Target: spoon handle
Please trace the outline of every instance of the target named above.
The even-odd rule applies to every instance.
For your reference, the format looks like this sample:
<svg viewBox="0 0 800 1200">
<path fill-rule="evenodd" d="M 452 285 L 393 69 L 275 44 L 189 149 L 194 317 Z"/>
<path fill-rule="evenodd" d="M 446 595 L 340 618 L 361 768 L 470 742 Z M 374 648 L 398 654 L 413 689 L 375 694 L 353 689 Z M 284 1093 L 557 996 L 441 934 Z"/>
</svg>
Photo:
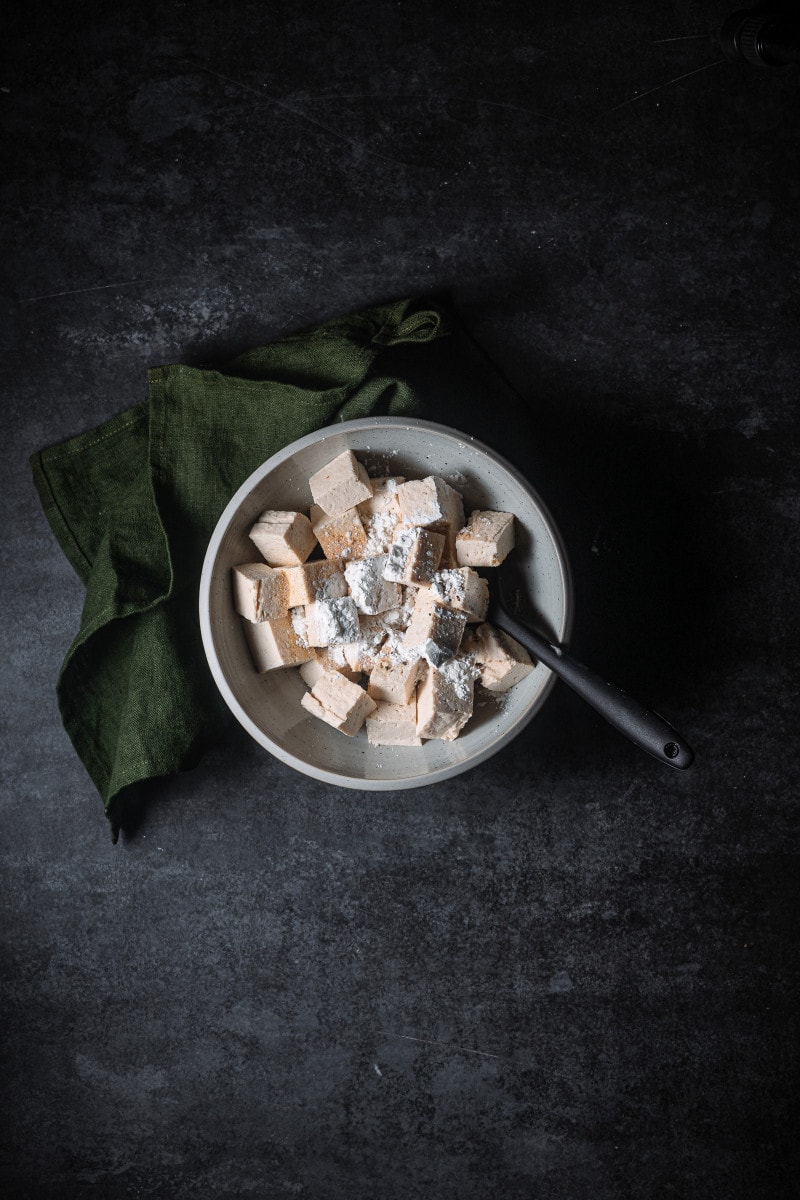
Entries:
<svg viewBox="0 0 800 1200">
<path fill-rule="evenodd" d="M 694 757 L 692 749 L 670 724 L 656 713 L 648 709 L 615 685 L 601 678 L 563 650 L 518 621 L 505 610 L 496 607 L 491 616 L 493 623 L 520 642 L 535 657 L 562 679 L 612 725 L 637 745 L 666 765 L 683 770 L 692 764 Z"/>
</svg>

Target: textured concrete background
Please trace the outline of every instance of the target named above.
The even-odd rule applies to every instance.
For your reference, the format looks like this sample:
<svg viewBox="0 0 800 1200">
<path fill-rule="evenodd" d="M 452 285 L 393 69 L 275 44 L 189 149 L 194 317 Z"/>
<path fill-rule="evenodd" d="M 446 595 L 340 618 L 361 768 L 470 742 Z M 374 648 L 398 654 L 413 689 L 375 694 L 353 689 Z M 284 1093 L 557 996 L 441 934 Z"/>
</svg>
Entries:
<svg viewBox="0 0 800 1200">
<path fill-rule="evenodd" d="M 76 3 L 10 6 L 2 87 L 4 243 L 3 630 L 4 755 L 2 759 L 3 1195 L 15 1198 L 206 1198 L 616 1200 L 631 1197 L 790 1197 L 796 1193 L 798 492 L 798 76 L 722 64 L 713 32 L 734 3 L 518 3 L 180 3 L 133 0 L 115 8 Z M 138 826 L 114 848 L 95 792 L 60 726 L 53 683 L 79 618 L 83 593 L 43 519 L 28 473 L 29 453 L 92 426 L 142 398 L 147 365 L 207 361 L 356 306 L 447 288 L 469 328 L 520 391 L 516 428 L 494 430 L 503 449 L 536 444 L 538 485 L 564 526 L 578 579 L 575 648 L 601 670 L 656 704 L 696 745 L 697 767 L 682 777 L 645 758 L 560 686 L 530 729 L 494 760 L 441 787 L 386 796 L 332 790 L 285 769 L 236 733 L 194 771 L 150 788 Z M 466 409 L 460 422 L 469 433 L 484 419 Z"/>
</svg>

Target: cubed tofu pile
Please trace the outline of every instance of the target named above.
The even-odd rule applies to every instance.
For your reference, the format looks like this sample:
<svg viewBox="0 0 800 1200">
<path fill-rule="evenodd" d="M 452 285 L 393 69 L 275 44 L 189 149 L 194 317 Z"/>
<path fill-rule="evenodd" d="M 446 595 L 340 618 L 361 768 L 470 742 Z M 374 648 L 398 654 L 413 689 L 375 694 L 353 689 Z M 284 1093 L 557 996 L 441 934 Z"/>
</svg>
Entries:
<svg viewBox="0 0 800 1200">
<path fill-rule="evenodd" d="M 488 581 L 475 569 L 498 566 L 514 547 L 514 515 L 476 509 L 466 521 L 461 494 L 438 475 L 410 481 L 398 476 L 371 478 L 352 452 L 342 453 L 308 479 L 313 502 L 308 512 L 268 511 L 261 514 L 249 533 L 263 560 L 243 563 L 232 570 L 233 599 L 242 621 L 256 671 L 262 673 L 296 667 L 308 689 L 300 701 L 306 711 L 350 737 L 365 727 L 369 742 L 376 746 L 417 746 L 427 739 L 454 740 L 472 717 L 475 681 L 492 693 L 505 692 L 534 669 L 524 647 L 484 621 L 489 601 Z"/>
</svg>

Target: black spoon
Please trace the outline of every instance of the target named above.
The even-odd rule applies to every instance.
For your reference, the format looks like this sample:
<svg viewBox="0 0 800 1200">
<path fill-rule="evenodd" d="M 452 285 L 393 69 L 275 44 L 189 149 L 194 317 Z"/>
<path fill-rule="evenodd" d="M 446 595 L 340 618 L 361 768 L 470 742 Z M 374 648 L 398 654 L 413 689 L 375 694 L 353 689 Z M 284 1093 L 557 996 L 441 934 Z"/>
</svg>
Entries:
<svg viewBox="0 0 800 1200">
<path fill-rule="evenodd" d="M 695 754 L 686 742 L 668 722 L 615 685 L 601 678 L 558 646 L 536 632 L 511 612 L 519 610 L 521 595 L 520 582 L 510 564 L 498 571 L 487 620 L 517 640 L 536 658 L 562 679 L 613 726 L 637 745 L 666 765 L 683 770 L 691 766 Z"/>
</svg>

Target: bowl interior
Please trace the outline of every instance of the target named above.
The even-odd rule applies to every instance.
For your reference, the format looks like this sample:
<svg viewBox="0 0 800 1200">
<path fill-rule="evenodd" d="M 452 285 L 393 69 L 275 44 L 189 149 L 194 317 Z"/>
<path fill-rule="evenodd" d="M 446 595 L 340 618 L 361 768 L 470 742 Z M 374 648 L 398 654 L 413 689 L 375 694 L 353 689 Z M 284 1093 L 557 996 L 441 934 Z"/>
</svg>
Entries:
<svg viewBox="0 0 800 1200">
<path fill-rule="evenodd" d="M 542 664 L 501 698 L 489 698 L 477 688 L 475 714 L 456 741 L 429 740 L 420 747 L 372 747 L 364 730 L 351 739 L 306 713 L 299 702 L 306 688 L 296 669 L 277 670 L 260 677 L 254 670 L 239 618 L 233 607 L 230 576 L 232 566 L 260 558 L 248 536 L 249 529 L 264 509 L 308 510 L 312 501 L 308 478 L 342 451 L 351 449 L 372 475 L 402 475 L 409 479 L 439 474 L 463 495 L 466 513 L 478 507 L 515 513 L 517 542 L 513 554 L 528 583 L 532 602 L 544 628 L 560 641 L 568 636 L 571 613 L 569 572 L 561 541 L 549 515 L 529 484 L 503 460 L 468 436 L 431 423 L 397 418 L 371 418 L 329 427 L 292 444 L 258 469 L 237 492 L 220 519 L 207 551 L 201 584 L 200 611 L 203 640 L 213 674 L 228 705 L 250 734 L 273 754 L 309 775 L 344 786 L 377 790 L 424 785 L 454 775 L 489 756 L 519 732 L 542 704 L 554 678 Z M 483 571 L 492 587 L 492 570 Z"/>
</svg>

